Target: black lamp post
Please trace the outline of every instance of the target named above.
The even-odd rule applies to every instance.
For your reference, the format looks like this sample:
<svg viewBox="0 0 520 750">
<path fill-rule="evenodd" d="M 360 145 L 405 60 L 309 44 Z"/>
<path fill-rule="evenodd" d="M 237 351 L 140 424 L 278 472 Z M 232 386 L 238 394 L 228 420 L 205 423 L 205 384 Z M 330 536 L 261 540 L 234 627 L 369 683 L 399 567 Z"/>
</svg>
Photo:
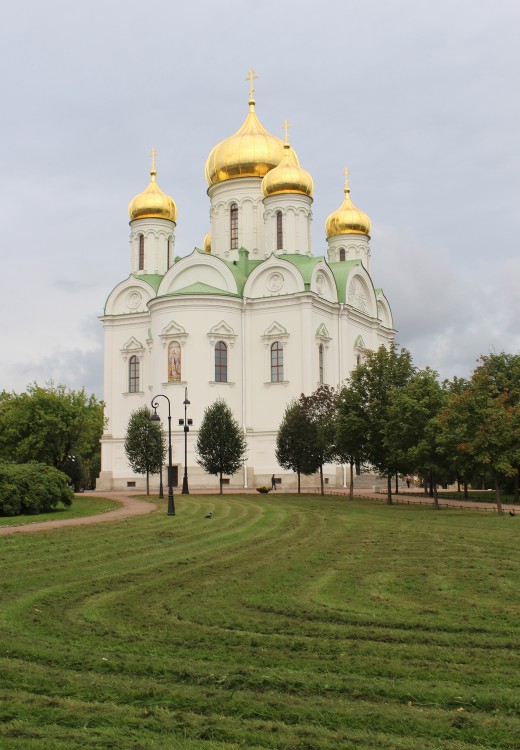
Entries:
<svg viewBox="0 0 520 750">
<path fill-rule="evenodd" d="M 171 411 L 169 398 L 163 394 L 159 394 L 152 399 L 151 404 L 154 412 L 151 416 L 151 420 L 155 423 L 160 423 L 160 418 L 157 413 L 157 408 L 159 405 L 157 400 L 160 396 L 166 399 L 168 403 L 168 508 L 167 515 L 175 515 L 175 510 L 173 490 L 173 478 L 172 455 L 171 426 Z"/>
<path fill-rule="evenodd" d="M 188 397 L 187 386 L 185 389 L 184 412 L 185 413 L 184 420 L 184 472 L 182 490 L 182 494 L 189 494 L 188 480 L 187 457 L 187 435 L 189 431 L 189 426 L 187 418 L 187 406 L 190 405 L 190 400 L 189 402 Z"/>
</svg>

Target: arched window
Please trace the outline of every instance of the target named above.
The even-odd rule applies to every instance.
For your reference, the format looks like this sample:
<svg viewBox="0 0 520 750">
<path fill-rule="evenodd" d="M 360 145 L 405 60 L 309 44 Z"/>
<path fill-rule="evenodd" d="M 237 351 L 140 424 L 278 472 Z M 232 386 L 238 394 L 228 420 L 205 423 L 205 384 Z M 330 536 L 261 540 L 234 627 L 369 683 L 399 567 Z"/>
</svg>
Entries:
<svg viewBox="0 0 520 750">
<path fill-rule="evenodd" d="M 215 343 L 215 382 L 227 382 L 227 346 L 222 340 Z"/>
<path fill-rule="evenodd" d="M 139 258 L 138 269 L 143 271 L 144 267 L 144 235 L 140 233 L 139 238 Z"/>
<path fill-rule="evenodd" d="M 322 384 L 324 383 L 324 348 L 323 344 L 320 343 L 318 351 L 319 359 L 319 383 Z"/>
<path fill-rule="evenodd" d="M 168 382 L 181 382 L 181 347 L 179 341 L 171 341 L 168 345 Z"/>
<path fill-rule="evenodd" d="M 238 249 L 238 205 L 234 202 L 230 207 L 230 249 Z"/>
<path fill-rule="evenodd" d="M 341 261 L 345 261 L 346 255 L 345 250 L 344 248 L 340 248 L 339 256 L 339 260 Z"/>
<path fill-rule="evenodd" d="M 129 378 L 128 391 L 131 393 L 136 393 L 140 391 L 140 386 L 139 359 L 137 355 L 132 355 L 129 359 Z"/>
<path fill-rule="evenodd" d="M 172 239 L 168 238 L 167 243 L 167 269 L 169 269 L 171 262 L 170 253 L 171 255 L 171 240 Z"/>
<path fill-rule="evenodd" d="M 277 250 L 283 249 L 283 225 L 282 212 L 277 210 L 276 215 L 276 246 Z"/>
<path fill-rule="evenodd" d="M 282 345 L 278 340 L 271 345 L 271 382 L 284 382 L 283 357 L 283 349 Z"/>
</svg>

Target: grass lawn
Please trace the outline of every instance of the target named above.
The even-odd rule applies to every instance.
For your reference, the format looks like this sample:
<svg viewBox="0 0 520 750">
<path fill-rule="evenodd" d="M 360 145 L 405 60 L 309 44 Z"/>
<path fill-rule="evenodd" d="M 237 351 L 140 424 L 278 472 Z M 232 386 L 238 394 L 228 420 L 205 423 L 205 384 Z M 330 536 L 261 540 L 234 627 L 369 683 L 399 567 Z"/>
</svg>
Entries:
<svg viewBox="0 0 520 750">
<path fill-rule="evenodd" d="M 158 512 L 131 520 L 0 538 L 0 747 L 4 750 L 65 750 L 111 748 L 126 750 L 233 750 L 237 749 L 324 750 L 520 748 L 520 544 L 520 518 L 462 511 L 308 495 L 300 497 L 274 493 L 266 496 L 176 496 L 177 517 L 167 517 L 165 503 Z"/>
<path fill-rule="evenodd" d="M 76 495 L 70 508 L 60 505 L 50 512 L 34 515 L 0 516 L 0 527 L 5 526 L 17 525 L 59 520 L 82 517 L 97 514 L 120 507 L 121 503 L 111 499 L 105 498 Z"/>
</svg>

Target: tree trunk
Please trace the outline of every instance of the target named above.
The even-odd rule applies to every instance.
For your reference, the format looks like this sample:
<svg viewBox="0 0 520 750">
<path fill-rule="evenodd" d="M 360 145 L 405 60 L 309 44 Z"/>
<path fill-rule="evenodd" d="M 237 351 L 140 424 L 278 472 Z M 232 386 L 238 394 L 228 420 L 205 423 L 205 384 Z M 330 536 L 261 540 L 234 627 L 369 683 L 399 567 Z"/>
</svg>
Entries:
<svg viewBox="0 0 520 750">
<path fill-rule="evenodd" d="M 431 475 L 432 479 L 432 483 L 434 488 L 433 492 L 434 504 L 434 508 L 439 511 L 438 495 L 437 484 L 434 477 L 433 472 Z"/>
<path fill-rule="evenodd" d="M 149 490 L 149 473 L 147 470 L 146 475 L 146 493 L 147 497 L 150 493 Z"/>
<path fill-rule="evenodd" d="M 349 495 L 351 500 L 353 499 L 354 493 L 354 462 L 352 459 L 350 462 L 350 490 Z"/>
<path fill-rule="evenodd" d="M 496 503 L 498 515 L 503 515 L 504 511 L 501 502 L 500 495 L 500 491 L 498 475 L 496 474 L 494 475 L 495 489 L 495 493 Z"/>
<path fill-rule="evenodd" d="M 222 472 L 220 472 L 219 479 L 219 494 L 223 494 L 223 477 Z"/>
<path fill-rule="evenodd" d="M 460 493 L 461 491 L 461 484 L 460 477 L 457 476 L 457 492 Z"/>
<path fill-rule="evenodd" d="M 390 473 L 387 477 L 387 503 L 389 504 L 393 504 L 392 495 L 392 476 Z"/>
<path fill-rule="evenodd" d="M 297 475 L 297 493 L 300 494 L 301 494 L 300 476 L 300 472 L 298 470 Z"/>
<path fill-rule="evenodd" d="M 399 479 L 398 472 L 396 472 L 395 477 L 395 493 L 396 495 L 399 494 Z"/>
<path fill-rule="evenodd" d="M 469 497 L 468 488 L 468 483 L 466 482 L 465 481 L 463 485 L 464 493 L 464 498 L 466 501 Z"/>
<path fill-rule="evenodd" d="M 323 465 L 320 465 L 319 471 L 320 473 L 320 483 L 321 495 L 324 495 L 324 486 L 323 469 Z"/>
<path fill-rule="evenodd" d="M 520 468 L 516 467 L 517 472 L 514 477 L 514 502 L 517 503 L 519 502 L 519 469 Z"/>
<path fill-rule="evenodd" d="M 430 471 L 429 484 L 430 482 L 429 491 L 429 495 L 432 499 L 434 496 L 433 477 L 433 473 L 434 472 Z"/>
</svg>

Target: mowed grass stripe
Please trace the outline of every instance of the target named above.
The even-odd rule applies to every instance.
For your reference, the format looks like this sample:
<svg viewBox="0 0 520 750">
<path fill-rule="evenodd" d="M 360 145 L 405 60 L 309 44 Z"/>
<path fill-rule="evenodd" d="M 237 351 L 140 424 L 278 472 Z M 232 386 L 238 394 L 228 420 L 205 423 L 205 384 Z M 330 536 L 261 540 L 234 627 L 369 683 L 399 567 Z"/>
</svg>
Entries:
<svg viewBox="0 0 520 750">
<path fill-rule="evenodd" d="M 516 521 L 463 511 L 436 511 L 422 506 L 395 506 L 336 498 L 273 496 L 195 496 L 176 498 L 178 516 L 167 518 L 164 506 L 148 517 L 1 540 L 2 583 L 0 688 L 5 706 L 0 746 L 22 748 L 73 747 L 294 748 L 519 748 L 518 660 L 520 559 Z"/>
</svg>

